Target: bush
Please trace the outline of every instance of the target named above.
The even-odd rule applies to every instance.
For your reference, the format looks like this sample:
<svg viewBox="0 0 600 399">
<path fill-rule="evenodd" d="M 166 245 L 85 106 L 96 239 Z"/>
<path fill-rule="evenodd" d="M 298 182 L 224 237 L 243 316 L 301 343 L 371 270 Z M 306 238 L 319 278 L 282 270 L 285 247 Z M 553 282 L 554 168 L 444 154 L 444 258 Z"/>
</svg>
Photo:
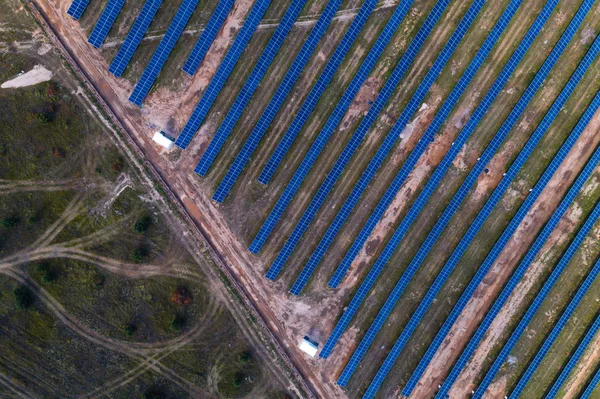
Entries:
<svg viewBox="0 0 600 399">
<path fill-rule="evenodd" d="M 19 217 L 8 217 L 10 218 L 5 218 L 0 221 L 0 225 L 5 228 L 12 228 L 17 226 L 20 222 L 21 221 Z"/>
<path fill-rule="evenodd" d="M 124 328 L 124 332 L 126 336 L 131 337 L 137 331 L 137 327 L 133 324 L 129 324 Z"/>
<path fill-rule="evenodd" d="M 131 252 L 131 256 L 132 260 L 139 263 L 139 262 L 143 262 L 148 256 L 148 250 L 144 247 L 138 247 Z"/>
<path fill-rule="evenodd" d="M 30 307 L 34 302 L 34 296 L 30 289 L 24 286 L 17 286 L 13 292 L 14 296 L 16 305 L 18 309 L 26 309 Z"/>
<path fill-rule="evenodd" d="M 166 398 L 166 395 L 163 390 L 159 388 L 154 387 L 149 389 L 143 394 L 143 398 L 146 399 L 162 399 Z"/>
<path fill-rule="evenodd" d="M 185 325 L 186 321 L 185 317 L 183 315 L 177 314 L 179 315 L 175 315 L 175 316 L 170 323 L 169 327 L 171 331 L 178 332 L 182 330 Z"/>
<path fill-rule="evenodd" d="M 236 373 L 235 373 L 233 378 L 232 385 L 236 388 L 240 387 L 243 383 L 246 377 L 243 372 L 238 372 Z"/>
<path fill-rule="evenodd" d="M 142 233 L 146 232 L 148 228 L 152 225 L 152 219 L 150 216 L 146 215 L 137 220 L 134 226 L 135 231 L 138 233 Z"/>
<path fill-rule="evenodd" d="M 245 364 L 249 363 L 252 359 L 252 355 L 250 351 L 244 351 L 244 352 L 240 354 L 239 359 L 240 363 Z"/>
</svg>

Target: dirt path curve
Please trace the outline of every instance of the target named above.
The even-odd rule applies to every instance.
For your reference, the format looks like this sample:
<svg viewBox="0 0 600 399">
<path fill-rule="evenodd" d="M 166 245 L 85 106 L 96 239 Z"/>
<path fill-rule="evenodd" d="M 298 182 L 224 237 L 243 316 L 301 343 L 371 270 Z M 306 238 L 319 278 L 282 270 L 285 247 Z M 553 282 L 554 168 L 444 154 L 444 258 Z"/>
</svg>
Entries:
<svg viewBox="0 0 600 399">
<path fill-rule="evenodd" d="M 52 259 L 70 259 L 82 261 L 95 265 L 115 274 L 137 279 L 158 276 L 166 276 L 186 279 L 191 280 L 200 280 L 202 276 L 188 267 L 179 265 L 161 264 L 143 264 L 129 263 L 91 253 L 77 248 L 54 246 L 50 246 L 31 250 L 23 251 L 0 260 L 0 270 L 7 270 L 16 266 L 31 262 Z"/>
<path fill-rule="evenodd" d="M 153 354 L 156 349 L 168 348 L 177 344 L 184 345 L 193 341 L 207 324 L 205 318 L 201 319 L 189 332 L 172 340 L 155 343 L 134 343 L 105 337 L 84 325 L 67 312 L 53 297 L 34 281 L 29 278 L 24 272 L 15 270 L 2 270 L 0 273 L 13 278 L 33 291 L 41 302 L 66 326 L 78 335 L 94 344 L 126 355 L 142 363 L 146 361 L 148 356 Z M 201 398 L 208 397 L 195 385 L 166 367 L 156 360 L 152 360 L 145 363 L 148 368 L 179 386 L 194 397 Z"/>
</svg>

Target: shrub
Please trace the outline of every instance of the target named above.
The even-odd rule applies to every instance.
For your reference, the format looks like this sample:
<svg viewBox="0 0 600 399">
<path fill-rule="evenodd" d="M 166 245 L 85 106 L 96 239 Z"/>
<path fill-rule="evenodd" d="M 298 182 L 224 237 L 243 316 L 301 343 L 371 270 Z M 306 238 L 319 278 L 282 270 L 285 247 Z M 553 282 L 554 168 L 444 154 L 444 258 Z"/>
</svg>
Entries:
<svg viewBox="0 0 600 399">
<path fill-rule="evenodd" d="M 14 289 L 13 293 L 15 298 L 15 302 L 18 309 L 26 309 L 30 307 L 34 302 L 34 296 L 30 289 L 24 286 L 19 286 Z"/>
<path fill-rule="evenodd" d="M 179 305 L 188 305 L 192 303 L 192 297 L 191 295 L 185 287 L 179 287 L 171 294 L 170 301 L 173 303 Z"/>
<path fill-rule="evenodd" d="M 178 314 L 176 315 L 175 315 L 171 322 L 169 327 L 172 331 L 177 332 L 181 331 L 185 325 L 186 320 L 184 316 L 179 314 Z"/>
<path fill-rule="evenodd" d="M 0 221 L 0 225 L 5 228 L 12 228 L 17 226 L 20 222 L 21 221 L 19 217 L 8 217 L 10 218 L 5 218 Z"/>
<path fill-rule="evenodd" d="M 134 228 L 137 233 L 142 233 L 146 232 L 148 228 L 152 225 L 152 221 L 153 222 L 151 217 L 147 215 L 145 215 L 136 221 Z"/>
<path fill-rule="evenodd" d="M 137 327 L 133 324 L 129 324 L 124 328 L 124 332 L 126 336 L 131 337 L 137 331 Z"/>
<path fill-rule="evenodd" d="M 132 260 L 139 263 L 139 262 L 143 262 L 148 256 L 148 250 L 144 247 L 138 247 L 131 252 L 131 256 Z"/>
<path fill-rule="evenodd" d="M 250 351 L 245 351 L 239 355 L 239 360 L 242 364 L 246 364 L 250 362 L 252 359 L 252 355 Z"/>
</svg>

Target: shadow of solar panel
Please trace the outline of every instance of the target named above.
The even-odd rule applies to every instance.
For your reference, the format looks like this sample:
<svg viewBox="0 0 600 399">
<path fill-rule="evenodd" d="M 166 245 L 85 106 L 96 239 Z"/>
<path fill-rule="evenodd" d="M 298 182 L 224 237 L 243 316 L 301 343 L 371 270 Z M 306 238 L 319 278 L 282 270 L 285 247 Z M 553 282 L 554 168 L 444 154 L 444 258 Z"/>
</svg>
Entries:
<svg viewBox="0 0 600 399">
<path fill-rule="evenodd" d="M 376 5 L 377 0 L 365 0 L 349 28 L 335 50 L 333 54 L 303 103 L 290 126 L 276 148 L 266 165 L 258 179 L 263 184 L 267 184 L 271 178 L 288 151 L 291 145 L 305 124 L 331 80 L 350 50 Z M 307 156 L 311 156 L 310 150 Z"/>
<path fill-rule="evenodd" d="M 294 86 L 300 74 L 304 68 L 333 18 L 342 1 L 340 0 L 330 0 L 308 37 L 276 91 L 265 110 L 230 167 L 226 175 L 221 182 L 213 197 L 215 201 L 222 202 L 246 165 L 268 128 L 279 111 L 283 103 Z"/>
<path fill-rule="evenodd" d="M 200 0 L 183 0 L 174 18 L 168 28 L 164 36 L 137 84 L 128 100 L 140 107 L 150 90 L 168 57 L 172 51 L 178 39 L 182 33 L 197 5 Z"/>
<path fill-rule="evenodd" d="M 591 158 L 532 245 L 495 302 L 486 315 L 483 321 L 447 377 L 438 394 L 439 399 L 444 397 L 469 360 L 484 336 L 487 330 L 524 274 L 541 250 L 546 241 L 595 169 L 600 159 L 600 148 Z M 549 181 L 591 120 L 596 111 L 600 106 L 600 93 L 594 99 L 570 135 L 538 181 L 501 236 L 484 262 L 491 265 L 504 247 L 503 243 L 509 239 L 516 230 L 519 224 L 530 210 Z M 570 247 L 579 246 L 577 238 Z M 563 260 L 556 268 L 560 269 Z M 564 260 L 568 263 L 568 259 L 563 255 Z M 431 356 L 436 352 L 432 351 Z"/>
<path fill-rule="evenodd" d="M 293 0 L 268 43 L 246 82 L 209 145 L 195 169 L 195 173 L 201 175 L 205 175 L 227 139 L 259 85 L 272 62 L 278 53 L 284 40 L 287 36 L 305 4 L 307 0 Z"/>
<path fill-rule="evenodd" d="M 216 36 L 230 11 L 235 0 L 221 0 L 218 4 L 209 21 L 185 63 L 182 70 L 192 76 L 195 73 L 216 37 Z"/>
<path fill-rule="evenodd" d="M 109 70 L 114 76 L 120 77 L 129 63 L 155 16 L 162 3 L 162 0 L 146 0 L 146 1 L 141 11 L 128 34 L 124 42 L 120 47 L 118 52 L 111 63 Z"/>
<path fill-rule="evenodd" d="M 183 149 L 186 149 L 210 110 L 216 98 L 222 89 L 242 54 L 265 12 L 272 0 L 257 0 L 254 4 L 243 26 L 235 40 L 204 93 L 200 101 L 195 108 L 191 116 L 176 141 L 176 145 Z"/>
<path fill-rule="evenodd" d="M 118 16 L 126 0 L 109 0 L 90 36 L 87 41 L 97 49 L 101 46 Z"/>
</svg>

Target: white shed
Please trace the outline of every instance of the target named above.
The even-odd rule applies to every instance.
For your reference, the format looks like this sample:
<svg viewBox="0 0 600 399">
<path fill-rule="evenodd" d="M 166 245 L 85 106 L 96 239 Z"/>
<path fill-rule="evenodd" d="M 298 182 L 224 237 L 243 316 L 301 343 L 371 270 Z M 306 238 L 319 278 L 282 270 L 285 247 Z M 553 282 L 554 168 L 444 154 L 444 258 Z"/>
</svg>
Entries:
<svg viewBox="0 0 600 399">
<path fill-rule="evenodd" d="M 162 132 L 156 132 L 153 137 L 153 141 L 160 145 L 161 146 L 169 150 L 173 147 L 174 141 L 169 138 Z"/>
<path fill-rule="evenodd" d="M 317 353 L 318 349 L 318 345 L 310 340 L 308 337 L 304 337 L 300 344 L 299 345 L 299 349 L 308 354 L 309 356 L 314 357 Z"/>
</svg>

